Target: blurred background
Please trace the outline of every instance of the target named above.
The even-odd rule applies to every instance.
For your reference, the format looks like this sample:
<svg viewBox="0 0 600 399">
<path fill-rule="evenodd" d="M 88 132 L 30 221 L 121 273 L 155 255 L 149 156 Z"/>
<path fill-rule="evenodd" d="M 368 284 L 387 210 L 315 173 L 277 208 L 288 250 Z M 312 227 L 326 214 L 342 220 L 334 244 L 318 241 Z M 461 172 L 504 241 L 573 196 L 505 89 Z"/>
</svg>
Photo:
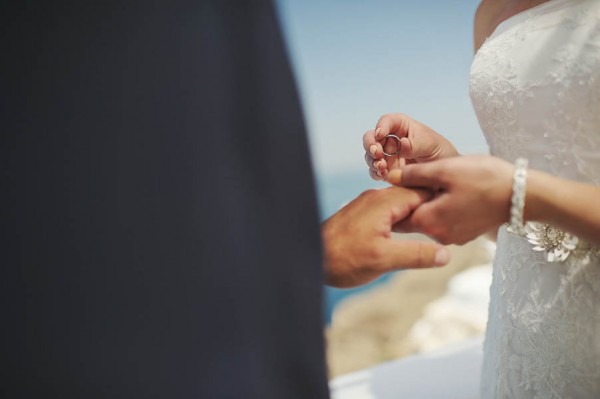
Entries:
<svg viewBox="0 0 600 399">
<path fill-rule="evenodd" d="M 472 24 L 478 0 L 432 0 L 425 2 L 405 0 L 327 0 L 276 0 L 305 113 L 318 188 L 321 215 L 323 220 L 366 189 L 386 186 L 370 180 L 363 158 L 362 134 L 373 127 L 382 113 L 403 112 L 428 125 L 448 138 L 462 154 L 487 153 L 487 148 L 471 106 L 468 94 L 469 70 L 473 55 Z M 418 351 L 425 343 L 406 343 L 406 339 L 423 318 L 433 301 L 445 295 L 453 277 L 460 272 L 481 265 L 488 266 L 492 250 L 487 243 L 478 241 L 463 248 L 454 248 L 454 262 L 442 272 L 426 271 L 414 276 L 407 271 L 403 277 L 389 275 L 365 287 L 349 290 L 325 288 L 325 318 L 327 323 L 329 361 L 332 376 Z M 459 337 L 481 333 L 484 321 L 479 320 Z M 489 288 L 486 271 L 468 280 L 484 279 L 473 284 L 488 284 L 483 293 Z M 477 311 L 485 312 L 488 303 L 484 303 Z"/>
</svg>

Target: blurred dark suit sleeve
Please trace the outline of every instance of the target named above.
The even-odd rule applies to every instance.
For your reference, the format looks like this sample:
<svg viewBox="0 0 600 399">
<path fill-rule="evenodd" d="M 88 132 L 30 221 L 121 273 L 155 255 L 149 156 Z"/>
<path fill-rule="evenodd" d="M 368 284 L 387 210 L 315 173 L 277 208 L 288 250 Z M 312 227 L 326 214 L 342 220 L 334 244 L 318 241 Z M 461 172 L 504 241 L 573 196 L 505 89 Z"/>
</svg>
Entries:
<svg viewBox="0 0 600 399">
<path fill-rule="evenodd" d="M 322 336 L 320 236 L 312 175 L 300 106 L 272 4 L 267 1 L 0 1 L 0 116 L 2 167 L 2 237 L 0 289 L 1 398 L 326 398 L 327 392 Z"/>
</svg>

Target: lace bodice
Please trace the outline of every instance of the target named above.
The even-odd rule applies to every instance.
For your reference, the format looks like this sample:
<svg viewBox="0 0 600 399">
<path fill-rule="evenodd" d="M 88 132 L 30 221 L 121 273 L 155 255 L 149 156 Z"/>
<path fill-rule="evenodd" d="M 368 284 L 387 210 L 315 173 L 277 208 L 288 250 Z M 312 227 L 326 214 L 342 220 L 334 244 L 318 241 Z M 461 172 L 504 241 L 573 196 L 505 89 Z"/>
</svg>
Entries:
<svg viewBox="0 0 600 399">
<path fill-rule="evenodd" d="M 545 171 L 564 178 L 600 185 L 600 0 L 552 0 L 512 17 L 500 24 L 479 50 L 472 64 L 470 94 L 476 113 L 493 155 L 512 161 L 521 156 L 528 158 L 531 168 Z M 482 388 L 483 398 L 587 398 L 600 397 L 600 262 L 597 256 L 587 257 L 570 256 L 559 262 L 549 262 L 545 253 L 534 250 L 527 238 L 511 235 L 503 227 L 499 233 L 491 292 L 490 317 L 486 338 Z"/>
</svg>

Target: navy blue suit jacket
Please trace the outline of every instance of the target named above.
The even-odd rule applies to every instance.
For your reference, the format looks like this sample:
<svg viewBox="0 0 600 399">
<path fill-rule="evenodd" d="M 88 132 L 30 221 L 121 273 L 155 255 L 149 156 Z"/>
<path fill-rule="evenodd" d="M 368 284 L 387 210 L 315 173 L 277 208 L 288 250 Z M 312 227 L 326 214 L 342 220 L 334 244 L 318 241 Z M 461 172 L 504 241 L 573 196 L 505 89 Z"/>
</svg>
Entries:
<svg viewBox="0 0 600 399">
<path fill-rule="evenodd" d="M 9 0 L 0 2 L 0 150 L 2 154 L 2 244 L 0 287 L 0 333 L 1 397 L 5 398 L 325 398 L 327 394 L 322 337 L 321 290 L 322 275 L 318 217 L 302 114 L 272 4 L 264 0 L 130 1 L 41 1 Z"/>
</svg>

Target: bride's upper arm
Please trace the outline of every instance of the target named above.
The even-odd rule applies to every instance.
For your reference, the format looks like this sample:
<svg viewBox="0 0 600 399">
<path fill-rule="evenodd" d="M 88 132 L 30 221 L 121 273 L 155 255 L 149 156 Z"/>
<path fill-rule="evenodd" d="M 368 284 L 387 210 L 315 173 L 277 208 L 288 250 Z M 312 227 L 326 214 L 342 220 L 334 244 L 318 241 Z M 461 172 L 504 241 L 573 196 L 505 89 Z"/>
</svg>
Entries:
<svg viewBox="0 0 600 399">
<path fill-rule="evenodd" d="M 482 0 L 477 9 L 475 13 L 474 22 L 474 53 L 477 53 L 478 50 L 485 41 L 487 37 L 491 34 L 490 28 L 492 23 L 494 10 L 491 8 L 497 4 L 493 2 Z"/>
</svg>

